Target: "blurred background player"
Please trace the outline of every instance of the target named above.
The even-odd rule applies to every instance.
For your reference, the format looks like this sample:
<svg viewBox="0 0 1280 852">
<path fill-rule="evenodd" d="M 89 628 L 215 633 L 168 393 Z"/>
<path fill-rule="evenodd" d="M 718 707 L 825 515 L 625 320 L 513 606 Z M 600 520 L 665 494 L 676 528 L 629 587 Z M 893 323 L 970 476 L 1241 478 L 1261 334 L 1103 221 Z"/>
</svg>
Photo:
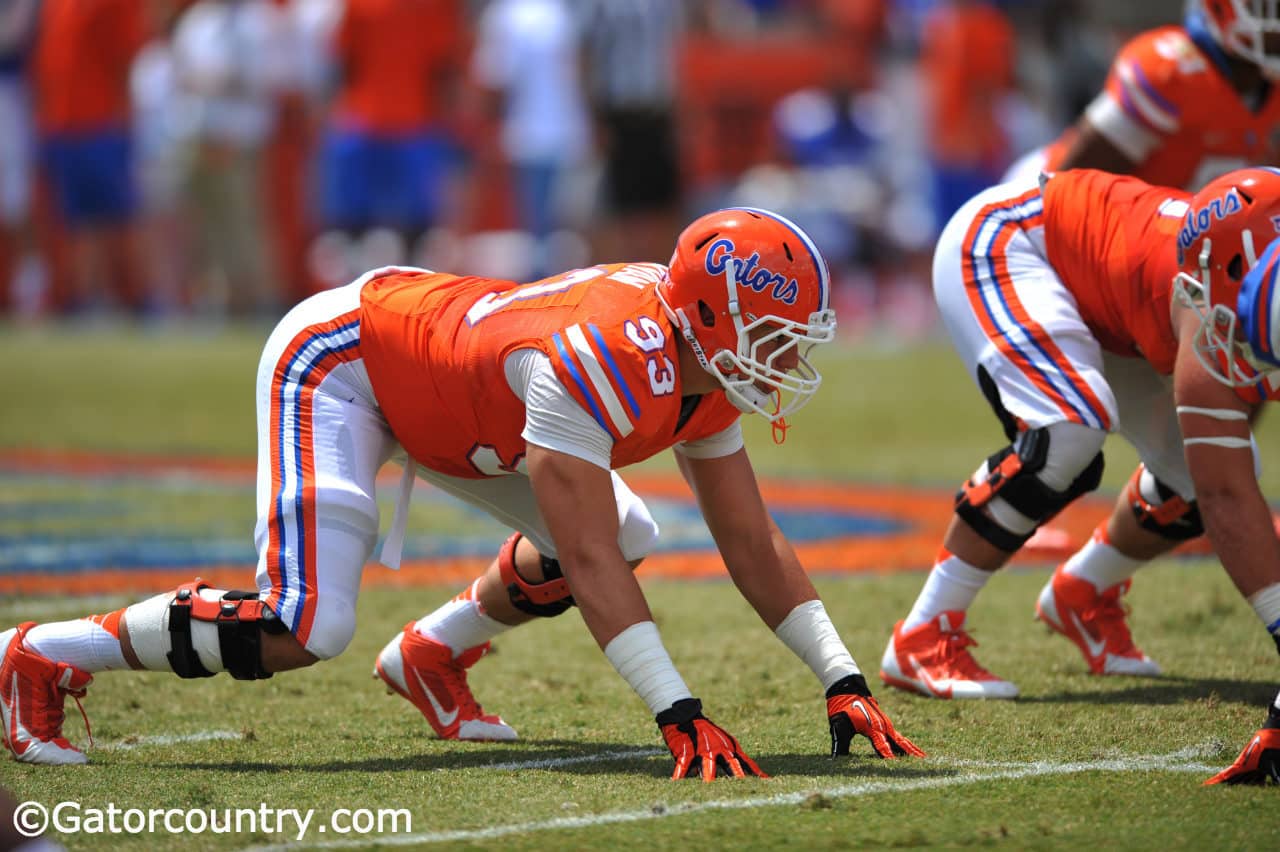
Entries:
<svg viewBox="0 0 1280 852">
<path fill-rule="evenodd" d="M 1194 191 L 1218 175 L 1250 164 L 1280 162 L 1280 92 L 1273 83 L 1280 75 L 1280 7 L 1264 0 L 1204 0 L 1194 3 L 1181 26 L 1164 26 L 1143 32 L 1124 45 L 1115 58 L 1104 87 L 1076 123 L 1051 144 L 1016 161 L 1005 176 L 1006 180 L 1073 168 L 1094 168 L 1121 174 L 1132 174 L 1155 185 L 1180 187 Z"/>
<path fill-rule="evenodd" d="M 333 40 L 333 54 L 339 85 L 319 153 L 319 195 L 324 229 L 312 251 L 316 276 L 325 287 L 345 283 L 367 267 L 406 262 L 445 209 L 450 175 L 458 154 L 452 126 L 467 43 L 462 0 L 346 0 Z"/>
<path fill-rule="evenodd" d="M 686 9 L 678 0 L 587 0 L 579 3 L 586 80 L 602 162 L 602 220 L 596 231 L 596 256 L 606 261 L 626 255 L 661 263 L 683 217 L 677 103 L 677 57 L 686 25 Z"/>
<path fill-rule="evenodd" d="M 589 149 L 588 117 L 579 75 L 578 34 L 571 7 L 565 0 L 496 0 L 488 5 L 479 21 L 472 63 L 473 76 L 489 103 L 488 112 L 494 117 L 492 139 L 480 145 L 497 147 L 502 153 L 488 161 L 489 168 L 506 168 L 514 190 L 518 224 L 529 239 L 526 261 L 509 275 L 522 281 L 545 277 L 559 267 L 551 236 L 562 227 L 569 176 L 584 167 Z"/>
<path fill-rule="evenodd" d="M 276 8 L 267 0 L 200 0 L 189 6 L 177 21 L 172 41 L 172 57 L 178 98 L 190 115 L 181 177 L 190 242 L 193 298 L 204 312 L 235 317 L 278 316 L 281 302 L 274 265 L 270 261 L 261 185 L 264 152 L 273 129 L 274 111 L 270 81 L 271 65 L 280 51 Z"/>
<path fill-rule="evenodd" d="M 1160 667 L 1133 644 L 1121 600 L 1141 564 L 1206 531 L 1228 575 L 1280 647 L 1280 548 L 1267 503 L 1258 489 L 1249 413 L 1262 402 L 1277 397 L 1278 296 L 1274 286 L 1280 265 L 1280 170 L 1255 168 L 1228 173 L 1193 196 L 1093 170 L 1075 170 L 989 189 L 968 203 L 946 227 L 935 256 L 934 284 L 938 305 L 958 352 L 1012 443 L 987 459 L 957 493 L 955 510 L 933 569 L 908 616 L 896 625 L 882 661 L 881 678 L 891 685 L 934 698 L 1014 698 L 1018 687 L 981 667 L 968 649 L 975 644 L 964 626 L 969 607 L 990 578 L 1047 520 L 1100 483 L 1104 437 L 1115 430 L 1133 445 L 1142 459 L 1111 513 L 1082 550 L 1057 569 L 1036 603 L 1037 617 L 1075 643 L 1094 674 L 1155 675 Z"/>
<path fill-rule="evenodd" d="M 33 120 L 28 66 L 35 35 L 39 7 L 38 0 L 14 0 L 0 7 L 0 316 L 15 302 L 20 313 L 29 314 L 36 310 L 33 300 L 38 299 L 44 284 L 43 264 L 36 253 L 31 218 L 31 208 L 35 168 Z"/>
<path fill-rule="evenodd" d="M 147 306 L 148 294 L 137 227 L 138 201 L 133 162 L 129 76 L 133 60 L 146 41 L 150 30 L 149 5 L 135 0 L 42 0 L 34 64 L 36 116 L 43 164 L 50 182 L 55 209 L 65 229 L 69 259 L 67 293 L 55 294 L 55 300 L 71 312 L 87 312 L 104 303 L 140 314 Z"/>
<path fill-rule="evenodd" d="M 600 265 L 525 284 L 399 268 L 376 269 L 344 287 L 312 296 L 289 313 L 268 339 L 258 373 L 258 590 L 219 591 L 198 580 L 129 607 L 76 621 L 20 625 L 1 634 L 0 701 L 6 743 L 17 760 L 51 764 L 84 763 L 87 757 L 62 735 L 64 696 L 83 696 L 95 672 L 133 667 L 201 678 L 225 670 L 238 679 L 258 679 L 339 655 L 353 636 L 360 578 L 379 532 L 374 476 L 393 454 L 407 454 L 404 484 L 382 559 L 397 564 L 414 473 L 516 529 L 483 575 L 457 597 L 395 635 L 376 660 L 376 674 L 415 705 L 442 739 L 512 740 L 517 734 L 501 717 L 484 713 L 469 689 L 466 673 L 489 649 L 489 640 L 516 625 L 578 607 L 598 646 L 651 710 L 676 763 L 673 777 L 763 774 L 728 733 L 707 720 L 664 648 L 633 569 L 654 546 L 658 530 L 646 507 L 613 470 L 673 448 L 736 587 L 776 635 L 815 672 L 825 693 L 834 754 L 847 753 L 854 734 L 867 735 L 879 757 L 921 753 L 882 713 L 790 546 L 765 509 L 743 442 L 739 415 L 761 413 L 778 427 L 816 392 L 822 379 L 807 358 L 813 347 L 835 338 L 828 269 L 810 238 L 789 221 L 763 210 L 737 208 L 702 216 L 681 233 L 670 268 L 650 263 Z"/>
<path fill-rule="evenodd" d="M 1007 135 L 998 114 L 1014 83 L 1015 40 L 1012 25 L 1004 13 L 986 0 L 948 0 L 938 4 L 925 19 L 921 51 L 921 66 L 927 99 L 928 139 L 933 175 L 932 190 L 936 222 L 943 223 L 974 194 L 998 182 L 1009 156 Z"/>
</svg>

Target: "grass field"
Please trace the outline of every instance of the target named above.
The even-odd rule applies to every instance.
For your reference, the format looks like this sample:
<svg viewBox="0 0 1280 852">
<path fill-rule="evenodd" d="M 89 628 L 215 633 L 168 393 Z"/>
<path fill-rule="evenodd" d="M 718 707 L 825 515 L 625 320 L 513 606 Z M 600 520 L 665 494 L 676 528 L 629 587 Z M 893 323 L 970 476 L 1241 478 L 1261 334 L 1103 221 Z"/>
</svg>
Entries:
<svg viewBox="0 0 1280 852">
<path fill-rule="evenodd" d="M 1023 698 L 1009 703 L 929 702 L 871 683 L 897 725 L 930 754 L 924 760 L 877 761 L 864 741 L 852 759 L 830 760 L 821 692 L 808 670 L 768 633 L 727 582 L 670 582 L 641 578 L 673 657 L 706 707 L 774 777 L 703 785 L 667 781 L 670 760 L 644 707 L 598 652 L 574 612 L 504 635 L 472 675 L 477 697 L 521 731 L 518 744 L 451 744 L 432 739 L 417 712 L 368 677 L 373 657 L 392 633 L 457 591 L 450 586 L 367 590 L 360 601 L 358 634 L 345 655 L 319 666 L 247 685 L 223 677 L 187 683 L 155 673 L 103 673 L 85 701 L 98 744 L 91 766 L 59 770 L 0 761 L 0 783 L 19 800 L 93 808 L 314 809 L 316 814 L 302 845 L 413 845 L 467 848 L 795 848 L 1004 846 L 1010 848 L 1273 848 L 1280 835 L 1276 790 L 1203 788 L 1199 781 L 1230 761 L 1259 722 L 1278 681 L 1274 648 L 1215 562 L 1167 559 L 1139 573 L 1131 598 L 1135 636 L 1168 673 L 1160 679 L 1091 678 L 1073 647 L 1032 621 L 1034 599 L 1052 566 L 1015 569 L 995 578 L 970 614 L 981 662 L 1021 685 Z M 0 362 L 17 366 L 4 377 L 10 403 L 0 418 L 0 449 L 244 458 L 253 455 L 253 374 L 264 331 L 208 333 L 0 329 Z M 747 437 L 759 470 L 772 477 L 952 486 L 1001 442 L 994 419 L 945 346 L 906 350 L 840 349 L 821 362 L 828 383 L 779 449 L 757 423 Z M 810 564 L 833 618 L 862 667 L 873 674 L 894 621 L 907 612 L 924 575 L 836 576 Z M 68 848 L 242 848 L 296 842 L 291 822 L 283 834 L 60 834 Z M 224 498 L 186 507 L 160 492 L 131 494 L 135 512 L 189 524 L 251 527 L 253 508 Z M 129 597 L 67 598 L 51 577 L 47 597 L 0 600 L 0 628 L 28 619 L 44 621 L 118 608 Z M 318 830 L 339 809 L 406 809 L 412 821 L 377 837 Z M 52 498 L 40 482 L 0 473 L 0 516 L 13 528 L 23 503 Z M 1280 489 L 1280 460 L 1273 419 L 1265 419 L 1258 435 L 1264 450 L 1264 490 Z M 1113 494 L 1132 468 L 1133 453 L 1111 444 L 1103 490 Z M 84 741 L 74 705 L 65 730 Z"/>
</svg>

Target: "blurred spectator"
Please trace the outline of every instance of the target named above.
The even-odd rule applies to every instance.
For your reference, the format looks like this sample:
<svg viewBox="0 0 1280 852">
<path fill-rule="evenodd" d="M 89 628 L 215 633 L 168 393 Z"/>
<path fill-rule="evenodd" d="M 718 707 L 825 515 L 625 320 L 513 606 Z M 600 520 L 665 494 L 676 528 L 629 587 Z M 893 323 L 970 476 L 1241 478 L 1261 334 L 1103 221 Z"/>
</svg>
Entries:
<svg viewBox="0 0 1280 852">
<path fill-rule="evenodd" d="M 182 181 L 191 118 L 180 95 L 170 38 L 180 10 L 176 3 L 168 6 L 166 18 L 157 21 L 156 34 L 140 51 L 131 68 L 130 88 L 133 111 L 133 133 L 135 164 L 140 197 L 140 214 L 146 278 L 151 284 L 153 297 L 163 311 L 173 312 L 185 306 L 189 281 L 188 258 L 190 251 L 184 213 L 185 198 Z"/>
<path fill-rule="evenodd" d="M 129 89 L 130 64 L 147 39 L 146 6 L 139 0 L 43 0 L 34 61 L 37 124 L 41 137 L 42 157 L 50 182 L 58 218 L 66 228 L 70 259 L 70 292 L 63 295 L 61 307 L 80 312 L 115 299 L 118 305 L 139 312 L 146 306 L 147 289 L 142 270 L 136 220 L 138 201 L 134 178 Z"/>
<path fill-rule="evenodd" d="M 530 261 L 514 276 L 524 280 L 539 279 L 561 268 L 560 258 L 552 257 L 551 235 L 562 223 L 563 181 L 568 171 L 582 164 L 588 152 L 589 134 L 587 111 L 579 79 L 579 45 L 575 23 L 565 0 L 494 0 L 485 10 L 479 22 L 473 65 L 475 78 L 493 100 L 493 112 L 501 114 L 500 148 L 513 173 L 520 224 L 532 239 Z"/>
<path fill-rule="evenodd" d="M 260 187 L 261 155 L 273 123 L 267 64 L 276 53 L 275 7 L 265 0 L 200 0 L 189 7 L 178 21 L 171 44 L 179 93 L 190 120 L 185 176 L 185 190 L 194 264 L 194 302 L 197 307 L 235 316 L 272 314 L 279 305 L 278 276 L 269 273 Z"/>
<path fill-rule="evenodd" d="M 35 251 L 31 226 L 32 177 L 34 173 L 34 141 L 27 64 L 34 41 L 39 0 L 9 0 L 0 7 L 0 315 L 16 303 L 20 313 L 30 313 L 34 307 L 31 303 L 39 295 L 43 281 L 42 265 Z"/>
<path fill-rule="evenodd" d="M 1012 89 L 1015 43 L 1012 29 L 1003 12 L 983 0 L 945 0 L 928 13 L 924 26 L 921 61 L 929 118 L 927 131 L 934 175 L 933 187 L 936 227 L 940 229 L 950 217 L 967 199 L 998 181 L 1010 157 L 998 110 Z"/>
<path fill-rule="evenodd" d="M 312 251 L 319 277 L 331 286 L 342 283 L 369 267 L 408 260 L 412 247 L 445 212 L 448 179 L 458 154 L 449 125 L 468 45 L 462 0 L 347 0 L 336 34 L 334 47 L 339 87 L 321 150 L 320 201 L 327 233 L 321 235 Z"/>
<path fill-rule="evenodd" d="M 676 109 L 676 60 L 686 23 L 680 0 L 580 0 L 589 92 L 597 123 L 597 132 L 604 160 L 605 219 L 595 254 L 599 260 L 610 261 L 624 257 L 665 263 L 682 219 L 682 183 L 677 144 Z"/>
<path fill-rule="evenodd" d="M 342 0 L 271 0 L 276 8 L 276 40 L 268 61 L 268 78 L 274 105 L 275 120 L 264 154 L 264 180 L 261 186 L 269 247 L 285 303 L 290 306 L 314 292 L 317 287 L 306 264 L 307 247 L 320 223 L 313 211 L 311 187 L 314 153 L 333 78 L 333 57 L 329 48 L 342 8 Z"/>
</svg>

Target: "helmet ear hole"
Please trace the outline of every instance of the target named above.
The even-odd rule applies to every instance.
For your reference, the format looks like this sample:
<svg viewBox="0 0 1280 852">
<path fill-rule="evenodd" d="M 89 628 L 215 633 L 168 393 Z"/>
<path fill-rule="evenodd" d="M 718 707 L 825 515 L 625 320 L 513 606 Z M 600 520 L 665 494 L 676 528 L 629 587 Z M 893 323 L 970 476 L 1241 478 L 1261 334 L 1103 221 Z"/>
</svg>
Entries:
<svg viewBox="0 0 1280 852">
<path fill-rule="evenodd" d="M 1237 281 L 1241 280 L 1244 274 L 1243 265 L 1243 258 L 1241 254 L 1235 254 L 1228 263 L 1226 270 L 1227 274 L 1232 280 Z"/>
<path fill-rule="evenodd" d="M 698 306 L 699 318 L 704 326 L 708 328 L 714 328 L 716 321 L 715 314 L 711 307 L 703 300 L 698 300 Z"/>
</svg>

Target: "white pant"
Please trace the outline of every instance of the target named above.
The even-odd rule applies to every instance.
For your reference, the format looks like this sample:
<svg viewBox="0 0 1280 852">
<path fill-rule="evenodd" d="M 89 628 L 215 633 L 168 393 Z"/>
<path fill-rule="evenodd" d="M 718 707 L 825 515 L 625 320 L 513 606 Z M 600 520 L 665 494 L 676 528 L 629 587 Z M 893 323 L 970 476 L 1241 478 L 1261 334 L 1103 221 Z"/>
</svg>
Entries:
<svg viewBox="0 0 1280 852">
<path fill-rule="evenodd" d="M 1001 183 L 1023 184 L 1037 178 L 1047 163 L 1047 148 L 1043 146 L 1032 150 L 1022 155 L 1011 164 L 1004 173 L 1001 179 Z"/>
<path fill-rule="evenodd" d="M 323 659 L 337 656 L 354 635 L 356 601 L 363 566 L 372 554 L 380 528 L 374 478 L 385 462 L 404 453 L 380 411 L 359 351 L 359 295 L 367 275 L 351 284 L 314 295 L 292 309 L 271 334 L 261 358 L 257 380 L 258 453 L 256 546 L 258 550 L 257 585 L 263 596 L 308 651 Z M 488 479 L 462 479 L 421 470 L 423 478 L 524 534 L 545 556 L 555 557 L 555 546 L 538 509 L 528 477 L 519 473 Z M 618 507 L 620 549 L 628 561 L 646 557 L 656 541 L 658 529 L 642 500 L 614 473 L 614 491 Z"/>
<path fill-rule="evenodd" d="M 1194 500 L 1194 488 L 1186 466 L 1169 377 L 1159 376 L 1146 360 L 1105 353 L 1079 314 L 1075 300 L 1046 258 L 1041 217 L 1043 209 L 1035 176 L 987 189 L 963 206 L 946 226 L 938 242 L 933 265 L 934 294 L 947 329 L 970 377 L 976 380 L 981 366 L 996 384 L 1002 405 L 1029 429 L 1073 421 L 1106 432 L 1118 432 L 1134 446 L 1147 469 L 1186 500 Z M 1025 195 L 1022 204 L 1010 204 Z"/>
</svg>

